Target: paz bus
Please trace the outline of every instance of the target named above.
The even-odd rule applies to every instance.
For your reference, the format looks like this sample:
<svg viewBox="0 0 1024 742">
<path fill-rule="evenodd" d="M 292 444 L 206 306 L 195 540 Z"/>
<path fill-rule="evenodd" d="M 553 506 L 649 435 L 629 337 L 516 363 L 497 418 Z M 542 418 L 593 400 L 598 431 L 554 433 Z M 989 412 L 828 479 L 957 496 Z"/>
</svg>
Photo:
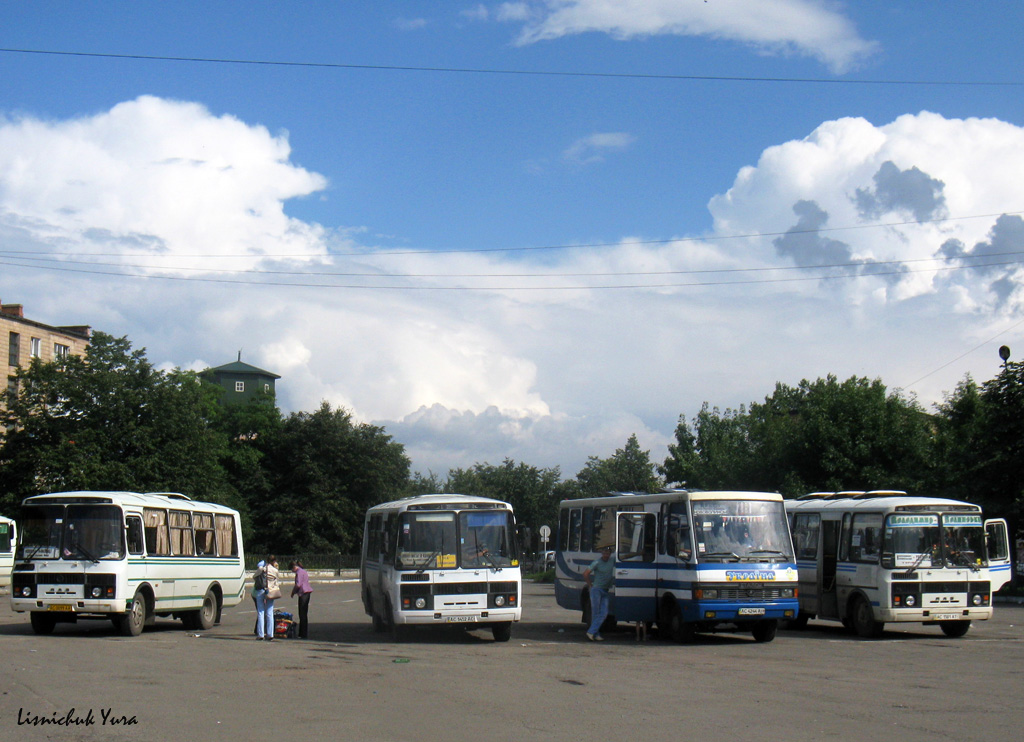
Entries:
<svg viewBox="0 0 1024 742">
<path fill-rule="evenodd" d="M 15 521 L 0 515 L 0 587 L 8 587 L 10 583 L 17 532 Z"/>
<path fill-rule="evenodd" d="M 83 491 L 37 495 L 23 500 L 21 527 L 12 576 L 11 607 L 15 612 L 29 612 L 33 630 L 38 634 L 51 634 L 57 623 L 91 619 L 108 619 L 126 636 L 137 636 L 158 617 L 180 617 L 188 630 L 208 629 L 220 620 L 222 607 L 238 605 L 243 595 L 244 570 L 241 528 L 238 512 L 225 506 L 195 501 L 177 493 L 150 493 Z"/>
<path fill-rule="evenodd" d="M 814 493 L 786 502 L 797 554 L 800 613 L 791 626 L 801 629 L 810 618 L 840 621 L 863 638 L 880 636 L 885 623 L 915 622 L 938 627 L 949 637 L 966 635 L 972 620 L 988 620 L 993 614 L 993 596 L 1011 577 L 1010 551 L 1005 520 L 983 520 L 980 506 L 966 502 L 923 496 L 910 496 L 903 492 L 878 490 L 866 492 Z"/>
<path fill-rule="evenodd" d="M 400 639 L 406 626 L 456 624 L 469 628 L 489 626 L 497 642 L 509 641 L 513 624 L 521 619 L 521 573 L 513 510 L 509 504 L 498 500 L 454 494 L 428 494 L 374 506 L 366 512 L 360 571 L 362 602 L 377 632 L 391 631 L 393 638 Z"/>
<path fill-rule="evenodd" d="M 561 501 L 556 556 L 555 595 L 560 607 L 582 611 L 583 624 L 590 624 L 590 600 L 582 574 L 606 546 L 614 547 L 615 583 L 610 600 L 608 624 L 618 621 L 657 623 L 660 635 L 679 641 L 691 641 L 698 632 L 749 631 L 759 643 L 773 640 L 780 620 L 795 618 L 798 610 L 796 566 L 783 501 L 780 494 L 751 492 L 667 490 L 657 494 L 613 493 L 606 497 Z"/>
</svg>

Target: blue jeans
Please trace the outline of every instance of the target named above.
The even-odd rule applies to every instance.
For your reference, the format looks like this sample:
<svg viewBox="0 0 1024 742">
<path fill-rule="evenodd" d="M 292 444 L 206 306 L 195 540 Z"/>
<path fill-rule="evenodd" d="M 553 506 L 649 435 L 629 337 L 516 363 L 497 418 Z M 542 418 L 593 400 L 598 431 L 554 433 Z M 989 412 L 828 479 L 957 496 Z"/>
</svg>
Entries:
<svg viewBox="0 0 1024 742">
<path fill-rule="evenodd" d="M 591 587 L 589 594 L 592 620 L 587 632 L 593 635 L 599 634 L 601 626 L 607 617 L 609 608 L 609 595 L 607 590 L 601 588 Z"/>
<path fill-rule="evenodd" d="M 273 638 L 274 634 L 274 606 L 275 600 L 267 600 L 267 590 L 265 589 L 256 592 L 257 622 L 257 636 L 262 639 L 265 638 Z"/>
</svg>

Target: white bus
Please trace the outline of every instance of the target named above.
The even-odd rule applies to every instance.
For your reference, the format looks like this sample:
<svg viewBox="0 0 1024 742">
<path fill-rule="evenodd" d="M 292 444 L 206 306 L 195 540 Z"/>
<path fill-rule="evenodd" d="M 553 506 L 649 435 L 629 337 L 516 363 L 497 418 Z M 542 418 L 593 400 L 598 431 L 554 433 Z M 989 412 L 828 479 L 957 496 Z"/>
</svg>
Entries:
<svg viewBox="0 0 1024 742">
<path fill-rule="evenodd" d="M 8 518 L 0 516 L 0 587 L 6 587 L 10 585 L 14 554 L 14 550 L 17 540 L 17 530 L 15 522 Z"/>
<path fill-rule="evenodd" d="M 391 630 L 393 638 L 399 639 L 408 625 L 460 624 L 470 629 L 489 624 L 496 642 L 509 641 L 513 623 L 521 620 L 521 572 L 513 509 L 508 503 L 485 498 L 452 494 L 429 494 L 374 506 L 366 512 L 361 563 L 361 593 L 365 611 L 372 619 L 375 631 Z"/>
<path fill-rule="evenodd" d="M 243 597 L 244 568 L 240 518 L 235 510 L 219 505 L 193 501 L 176 493 L 68 492 L 32 496 L 23 501 L 21 529 L 12 577 L 11 606 L 15 612 L 30 612 L 32 627 L 37 634 L 50 634 L 57 623 L 94 618 L 110 619 L 125 636 L 136 636 L 157 617 L 181 618 L 187 629 L 207 629 L 219 622 L 222 608 L 237 605 Z"/>
<path fill-rule="evenodd" d="M 555 594 L 560 607 L 582 611 L 583 623 L 590 624 L 590 600 L 582 574 L 606 545 L 615 547 L 615 579 L 606 626 L 618 621 L 656 623 L 662 636 L 678 641 L 691 641 L 696 633 L 725 630 L 749 631 L 759 643 L 774 639 L 779 620 L 795 618 L 798 612 L 796 567 L 782 496 L 770 493 L 668 490 L 657 494 L 614 493 L 606 497 L 561 501 L 557 544 Z"/>
<path fill-rule="evenodd" d="M 993 595 L 1012 577 L 1006 521 L 1000 519 L 983 521 L 980 507 L 971 503 L 921 496 L 910 496 L 898 491 L 815 493 L 787 502 L 798 563 L 800 613 L 792 627 L 802 628 L 810 618 L 840 621 L 863 637 L 879 637 L 886 622 L 910 622 L 938 625 L 947 636 L 958 637 L 967 633 L 972 620 L 987 620 L 993 615 Z"/>
</svg>

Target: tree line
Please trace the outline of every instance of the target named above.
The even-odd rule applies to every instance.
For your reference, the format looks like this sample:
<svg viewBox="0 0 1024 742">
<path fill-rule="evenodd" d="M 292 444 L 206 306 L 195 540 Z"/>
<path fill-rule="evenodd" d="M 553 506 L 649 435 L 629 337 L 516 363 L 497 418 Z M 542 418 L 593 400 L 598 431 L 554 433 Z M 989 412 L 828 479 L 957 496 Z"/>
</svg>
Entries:
<svg viewBox="0 0 1024 742">
<path fill-rule="evenodd" d="M 977 502 L 990 514 L 1019 521 L 1024 505 L 1024 363 L 1005 363 L 998 376 L 979 385 L 968 376 L 929 413 L 912 397 L 865 378 L 804 380 L 794 387 L 779 383 L 763 402 L 724 411 L 706 404 L 692 419 L 680 418 L 666 460 L 654 463 L 633 435 L 608 458 L 590 457 L 575 477 L 564 478 L 558 467 L 544 468 L 510 460 L 452 469 L 444 476 L 414 472 L 403 447 L 381 427 L 354 421 L 350 412 L 324 403 L 312 412 L 281 413 L 271 395 L 261 395 L 246 404 L 220 404 L 221 389 L 194 371 L 159 371 L 127 339 L 96 332 L 85 354 L 20 368 L 7 392 L 0 443 L 0 513 L 15 514 L 22 498 L 43 492 L 85 490 L 175 491 L 200 499 L 225 504 L 241 511 L 249 551 L 285 553 L 357 553 L 361 538 L 363 513 L 372 505 L 401 497 L 430 492 L 474 494 L 509 501 L 536 548 L 536 530 L 544 523 L 554 528 L 559 500 L 602 495 L 610 491 L 655 491 L 666 486 L 777 491 L 790 498 L 819 490 L 898 489 Z"/>
</svg>

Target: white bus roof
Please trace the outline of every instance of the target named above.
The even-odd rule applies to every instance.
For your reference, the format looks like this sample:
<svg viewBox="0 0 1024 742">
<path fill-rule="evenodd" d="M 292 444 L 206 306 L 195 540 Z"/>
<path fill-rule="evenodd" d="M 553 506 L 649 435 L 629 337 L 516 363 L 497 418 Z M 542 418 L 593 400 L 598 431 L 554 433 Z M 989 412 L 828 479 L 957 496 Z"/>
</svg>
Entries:
<svg viewBox="0 0 1024 742">
<path fill-rule="evenodd" d="M 743 500 L 782 501 L 782 496 L 777 493 L 746 491 L 709 491 L 683 490 L 668 490 L 657 493 L 635 493 L 631 492 L 619 493 L 612 492 L 603 497 L 564 500 L 560 502 L 560 507 L 604 505 L 613 502 L 617 504 L 639 504 L 659 502 L 669 502 L 684 499 L 693 501 L 708 500 Z"/>
<path fill-rule="evenodd" d="M 65 504 L 69 503 L 82 504 L 92 501 L 107 502 L 124 506 L 147 507 L 164 507 L 181 510 L 198 511 L 211 511 L 225 513 L 238 513 L 233 509 L 223 505 L 192 500 L 181 493 L 158 492 L 142 493 L 123 491 L 71 491 L 73 492 L 50 493 L 32 496 L 24 499 L 22 505 L 43 504 Z"/>
<path fill-rule="evenodd" d="M 967 508 L 980 511 L 980 506 L 962 501 L 921 495 L 909 495 L 903 491 L 885 490 L 876 490 L 865 492 L 817 492 L 792 500 L 786 500 L 786 508 L 790 511 L 815 510 L 855 510 L 864 511 L 893 510 L 899 508 L 922 507 L 950 507 Z"/>
<path fill-rule="evenodd" d="M 456 494 L 425 494 L 379 504 L 368 509 L 368 513 L 374 511 L 388 509 L 403 509 L 413 505 L 454 505 L 465 504 L 490 505 L 498 508 L 511 509 L 511 505 L 506 502 L 494 499 L 468 495 Z"/>
</svg>

